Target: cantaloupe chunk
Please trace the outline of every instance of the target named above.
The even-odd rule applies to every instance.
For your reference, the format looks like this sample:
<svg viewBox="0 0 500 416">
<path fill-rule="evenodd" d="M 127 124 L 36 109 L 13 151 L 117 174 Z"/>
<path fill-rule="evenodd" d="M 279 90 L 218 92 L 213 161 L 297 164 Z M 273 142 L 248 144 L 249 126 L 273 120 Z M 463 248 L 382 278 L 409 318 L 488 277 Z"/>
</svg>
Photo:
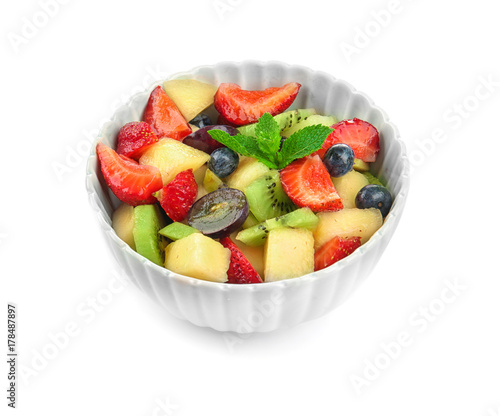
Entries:
<svg viewBox="0 0 500 416">
<path fill-rule="evenodd" d="M 264 278 L 266 282 L 276 281 L 298 277 L 310 273 L 314 271 L 314 242 L 313 233 L 307 229 L 293 228 L 278 228 L 270 231 L 266 242 L 264 254 Z"/>
<path fill-rule="evenodd" d="M 144 153 L 139 160 L 140 164 L 152 165 L 158 168 L 162 176 L 163 185 L 168 184 L 179 172 L 189 169 L 197 170 L 210 159 L 210 155 L 204 152 L 184 144 L 176 140 L 168 138 L 163 138 L 149 147 Z"/>
<path fill-rule="evenodd" d="M 349 208 L 334 212 L 321 212 L 317 214 L 319 221 L 314 233 L 315 245 L 315 249 L 319 248 L 324 244 L 336 236 L 347 238 L 359 236 L 363 245 L 383 224 L 383 219 L 379 209 L 374 208 L 366 209 Z"/>
<path fill-rule="evenodd" d="M 192 79 L 166 80 L 163 85 L 164 89 L 167 94 L 177 106 L 181 113 L 188 122 L 208 107 L 214 102 L 214 96 L 218 88 L 213 85 Z"/>
<path fill-rule="evenodd" d="M 217 241 L 200 233 L 194 233 L 186 237 L 171 243 L 165 248 L 165 267 L 173 272 L 199 279 L 217 282 L 225 282 L 228 280 L 227 273 L 230 263 L 230 250 L 224 247 Z"/>
<path fill-rule="evenodd" d="M 126 243 L 134 250 L 136 250 L 134 238 L 133 234 L 134 224 L 134 207 L 129 205 L 123 202 L 112 214 L 112 226 L 116 233 L 118 237 Z"/>
<path fill-rule="evenodd" d="M 355 201 L 356 196 L 360 189 L 369 184 L 368 180 L 363 174 L 358 172 L 352 169 L 350 172 L 340 177 L 331 179 L 337 192 L 342 200 L 344 209 L 352 208 L 356 208 Z"/>
</svg>

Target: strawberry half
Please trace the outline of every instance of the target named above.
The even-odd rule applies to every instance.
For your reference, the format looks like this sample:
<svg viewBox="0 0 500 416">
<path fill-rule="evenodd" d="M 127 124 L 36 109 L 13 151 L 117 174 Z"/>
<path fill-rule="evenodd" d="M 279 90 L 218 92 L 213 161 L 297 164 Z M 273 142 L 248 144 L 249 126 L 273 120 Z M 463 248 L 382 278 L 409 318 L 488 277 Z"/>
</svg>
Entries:
<svg viewBox="0 0 500 416">
<path fill-rule="evenodd" d="M 326 139 L 322 146 L 322 149 L 318 150 L 315 154 L 319 154 L 321 159 L 331 146 L 337 143 L 343 143 L 348 145 L 353 149 L 355 157 L 362 160 L 367 163 L 374 162 L 380 149 L 379 138 L 379 134 L 376 128 L 368 122 L 355 118 L 348 120 L 344 120 L 332 126 L 334 130 Z"/>
<path fill-rule="evenodd" d="M 361 246 L 361 238 L 359 237 L 343 238 L 336 236 L 335 237 L 323 245 L 320 249 L 316 251 L 314 258 L 315 266 L 315 271 L 323 269 L 346 257 L 356 250 L 357 248 Z"/>
<path fill-rule="evenodd" d="M 221 83 L 214 97 L 214 106 L 220 114 L 232 124 L 239 126 L 257 122 L 260 116 L 267 112 L 274 116 L 286 110 L 294 101 L 299 91 L 301 84 L 295 82 L 279 87 L 274 87 L 263 90 L 249 91 L 241 89 L 239 85 L 231 83 Z"/>
<path fill-rule="evenodd" d="M 161 175 L 159 169 L 155 167 L 147 165 L 141 165 L 137 162 L 125 156 L 117 154 L 115 151 L 102 143 L 97 143 L 96 152 L 100 162 L 101 170 L 106 183 L 113 193 L 122 201 L 133 206 L 154 203 L 156 200 L 152 194 L 160 189 L 163 185 Z"/>
<path fill-rule="evenodd" d="M 230 264 L 228 271 L 227 270 L 228 279 L 227 283 L 245 284 L 250 283 L 263 283 L 262 279 L 245 256 L 232 240 L 228 237 L 220 238 L 220 243 L 231 251 Z"/>
<path fill-rule="evenodd" d="M 296 160 L 280 171 L 281 181 L 284 189 L 286 193 L 295 204 L 300 207 L 308 207 L 315 212 L 324 211 L 336 211 L 343 208 L 343 203 L 334 186 L 327 170 L 319 156 L 308 156 Z"/>
<path fill-rule="evenodd" d="M 188 123 L 184 118 L 178 108 L 166 93 L 161 86 L 157 86 L 152 92 L 148 101 L 143 118 L 146 123 L 150 124 L 154 132 L 160 137 L 168 137 L 176 140 L 180 140 L 192 132 L 191 128 Z"/>
<path fill-rule="evenodd" d="M 120 130 L 118 134 L 118 142 L 116 152 L 133 159 L 138 160 L 147 149 L 153 144 L 159 140 L 149 123 L 144 122 L 131 122 L 124 125 Z"/>
<path fill-rule="evenodd" d="M 174 221 L 181 221 L 185 219 L 189 210 L 195 201 L 198 193 L 198 187 L 192 169 L 188 169 L 177 174 L 172 181 L 171 181 L 155 194 L 155 197 L 159 200 L 160 204 L 170 218 Z"/>
</svg>

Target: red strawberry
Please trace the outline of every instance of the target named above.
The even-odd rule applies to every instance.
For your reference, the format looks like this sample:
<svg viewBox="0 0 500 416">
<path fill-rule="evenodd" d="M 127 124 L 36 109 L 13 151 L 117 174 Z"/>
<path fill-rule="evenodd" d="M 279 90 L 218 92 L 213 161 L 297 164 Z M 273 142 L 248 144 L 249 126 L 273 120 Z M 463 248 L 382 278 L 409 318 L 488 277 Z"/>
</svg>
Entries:
<svg viewBox="0 0 500 416">
<path fill-rule="evenodd" d="M 220 238 L 220 243 L 231 251 L 230 264 L 229 268 L 227 272 L 228 278 L 228 283 L 244 284 L 249 283 L 263 283 L 262 279 L 245 256 L 232 240 L 228 237 Z"/>
<path fill-rule="evenodd" d="M 343 204 L 341 199 L 334 187 L 329 174 L 320 157 L 316 156 L 308 156 L 296 160 L 280 171 L 281 180 L 284 190 L 293 202 L 300 207 L 308 207 L 315 212 L 322 211 L 335 211 L 343 208 Z"/>
<path fill-rule="evenodd" d="M 192 169 L 188 169 L 177 174 L 172 181 L 171 181 L 155 194 L 160 203 L 160 204 L 167 214 L 173 221 L 181 221 L 185 219 L 190 208 L 196 199 L 198 188 Z"/>
<path fill-rule="evenodd" d="M 121 154 L 130 158 L 138 160 L 140 157 L 151 145 L 159 140 L 149 124 L 145 122 L 131 122 L 124 125 L 120 130 L 118 134 L 118 142 L 116 150 L 118 154 Z"/>
<path fill-rule="evenodd" d="M 298 93 L 301 85 L 295 82 L 286 84 L 281 87 L 273 87 L 258 91 L 252 91 L 242 90 L 239 85 L 231 83 L 221 83 L 214 97 L 214 103 L 215 107 L 220 114 L 231 123 L 239 126 L 257 122 L 260 116 L 267 112 L 274 116 L 284 111 L 291 105 Z"/>
<path fill-rule="evenodd" d="M 144 121 L 150 124 L 154 132 L 160 137 L 168 137 L 176 140 L 180 140 L 192 132 L 191 128 L 174 103 L 168 96 L 161 86 L 157 86 L 152 92 L 149 98 L 144 115 Z"/>
<path fill-rule="evenodd" d="M 155 167 L 147 165 L 141 165 L 132 159 L 122 155 L 118 155 L 115 151 L 102 143 L 98 143 L 96 150 L 101 166 L 101 171 L 104 177 L 106 183 L 114 194 L 122 201 L 133 206 L 144 204 L 152 204 L 157 200 L 151 195 L 163 186 L 161 175 L 159 169 Z"/>
<path fill-rule="evenodd" d="M 335 237 L 323 245 L 320 249 L 316 251 L 314 258 L 315 264 L 315 271 L 323 269 L 346 257 L 356 250 L 357 248 L 361 246 L 361 238 L 359 237 L 343 238 L 336 236 Z"/>
<path fill-rule="evenodd" d="M 316 152 L 322 159 L 328 148 L 337 143 L 343 143 L 349 145 L 353 150 L 356 158 L 360 159 L 367 163 L 374 162 L 380 149 L 379 140 L 379 135 L 377 129 L 371 123 L 355 118 L 350 120 L 344 120 L 332 126 L 334 130 L 326 139 L 320 150 Z"/>
</svg>

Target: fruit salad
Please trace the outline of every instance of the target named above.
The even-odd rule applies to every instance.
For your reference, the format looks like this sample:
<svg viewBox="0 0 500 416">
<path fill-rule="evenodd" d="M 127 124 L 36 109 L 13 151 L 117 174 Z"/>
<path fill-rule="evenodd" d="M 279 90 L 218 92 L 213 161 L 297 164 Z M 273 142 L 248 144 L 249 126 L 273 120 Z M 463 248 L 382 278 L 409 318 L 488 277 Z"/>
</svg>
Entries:
<svg viewBox="0 0 500 416">
<path fill-rule="evenodd" d="M 232 284 L 255 284 L 299 277 L 326 268 L 348 256 L 368 240 L 382 225 L 392 206 L 392 196 L 382 180 L 371 173 L 370 166 L 377 158 L 380 148 L 378 131 L 372 124 L 360 119 L 338 120 L 335 115 L 324 115 L 311 108 L 289 110 L 302 86 L 295 82 L 258 91 L 245 90 L 236 84 L 225 83 L 215 86 L 195 79 L 167 80 L 151 92 L 142 119 L 125 124 L 119 131 L 114 149 L 102 143 L 97 144 L 96 151 L 104 181 L 121 203 L 112 215 L 112 225 L 117 235 L 135 251 L 157 265 L 179 274 L 199 279 Z"/>
</svg>

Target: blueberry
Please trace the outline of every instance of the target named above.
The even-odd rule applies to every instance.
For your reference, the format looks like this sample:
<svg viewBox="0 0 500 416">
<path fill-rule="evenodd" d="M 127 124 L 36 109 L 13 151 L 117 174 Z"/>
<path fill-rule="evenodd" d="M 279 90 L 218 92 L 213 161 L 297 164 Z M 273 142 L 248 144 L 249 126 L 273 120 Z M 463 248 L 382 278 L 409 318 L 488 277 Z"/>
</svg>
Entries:
<svg viewBox="0 0 500 416">
<path fill-rule="evenodd" d="M 358 193 L 355 199 L 355 204 L 357 208 L 362 209 L 371 208 L 375 208 L 379 209 L 383 217 L 387 216 L 389 212 L 392 205 L 392 197 L 389 191 L 383 186 L 370 184 L 363 187 Z"/>
<path fill-rule="evenodd" d="M 222 147 L 214 150 L 211 154 L 210 159 L 208 163 L 208 168 L 216 175 L 220 178 L 226 177 L 232 173 L 238 166 L 239 162 L 239 158 L 238 154 L 231 149 L 226 147 Z"/>
<path fill-rule="evenodd" d="M 333 177 L 340 177 L 346 174 L 352 170 L 354 162 L 354 153 L 351 147 L 345 144 L 340 143 L 332 146 L 328 149 L 323 158 L 323 162 L 329 173 Z"/>
<path fill-rule="evenodd" d="M 213 124 L 211 120 L 207 115 L 202 113 L 193 118 L 189 123 L 194 125 L 198 127 L 198 128 L 202 128 Z"/>
</svg>

